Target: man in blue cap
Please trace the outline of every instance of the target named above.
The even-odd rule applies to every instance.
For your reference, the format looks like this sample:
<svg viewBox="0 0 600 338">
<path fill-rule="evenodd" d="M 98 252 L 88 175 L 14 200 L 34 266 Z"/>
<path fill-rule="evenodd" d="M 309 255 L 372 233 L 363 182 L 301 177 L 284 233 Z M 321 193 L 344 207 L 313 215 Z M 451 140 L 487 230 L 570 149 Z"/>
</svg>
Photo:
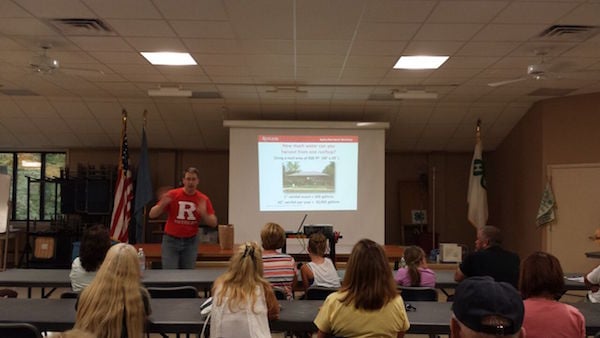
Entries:
<svg viewBox="0 0 600 338">
<path fill-rule="evenodd" d="M 490 276 L 467 278 L 457 286 L 452 307 L 451 332 L 451 338 L 494 338 L 498 337 L 509 338 L 521 338 L 525 336 L 522 327 L 524 315 L 524 305 L 519 293 L 511 284 L 504 282 L 496 282 Z"/>
</svg>

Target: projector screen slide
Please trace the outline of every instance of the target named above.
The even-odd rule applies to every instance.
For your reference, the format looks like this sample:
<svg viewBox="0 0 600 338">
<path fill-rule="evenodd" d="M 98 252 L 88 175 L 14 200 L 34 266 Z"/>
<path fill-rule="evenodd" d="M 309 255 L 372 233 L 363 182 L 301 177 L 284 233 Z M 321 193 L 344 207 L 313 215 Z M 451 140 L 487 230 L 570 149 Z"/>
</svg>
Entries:
<svg viewBox="0 0 600 338">
<path fill-rule="evenodd" d="M 386 123 L 367 123 L 320 121 L 251 121 L 231 120 L 224 123 L 230 129 L 229 156 L 229 213 L 228 222 L 235 226 L 235 244 L 251 240 L 260 242 L 260 231 L 266 222 L 279 223 L 286 231 L 293 232 L 302 231 L 302 225 L 330 225 L 343 236 L 335 247 L 340 253 L 349 252 L 357 241 L 363 238 L 369 238 L 383 244 L 385 235 L 385 129 L 390 126 Z M 291 239 L 287 241 L 287 252 L 305 252 L 307 244 L 297 239 Z"/>
<path fill-rule="evenodd" d="M 358 136 L 334 135 L 258 135 L 258 142 L 259 186 L 260 211 L 288 211 L 357 210 L 358 156 Z"/>
</svg>

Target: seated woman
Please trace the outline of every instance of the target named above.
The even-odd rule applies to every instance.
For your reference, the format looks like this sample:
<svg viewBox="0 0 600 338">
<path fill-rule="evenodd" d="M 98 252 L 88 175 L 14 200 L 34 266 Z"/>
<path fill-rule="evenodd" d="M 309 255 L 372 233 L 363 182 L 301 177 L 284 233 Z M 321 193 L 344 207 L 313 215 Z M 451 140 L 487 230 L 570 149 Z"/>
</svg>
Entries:
<svg viewBox="0 0 600 338">
<path fill-rule="evenodd" d="M 520 276 L 520 290 L 524 301 L 525 313 L 523 325 L 527 338 L 542 338 L 565 337 L 574 338 L 586 336 L 585 319 L 577 309 L 570 305 L 557 301 L 565 291 L 563 271 L 557 258 L 549 253 L 541 252 L 535 252 L 524 260 Z"/>
<path fill-rule="evenodd" d="M 94 334 L 99 338 L 143 338 L 146 319 L 150 313 L 149 296 L 147 291 L 140 284 L 141 273 L 137 253 L 133 246 L 123 243 L 119 243 L 110 248 L 96 276 L 89 285 L 81 292 L 77 305 L 76 322 L 74 328 L 84 330 Z"/>
<path fill-rule="evenodd" d="M 348 261 L 345 276 L 340 290 L 329 295 L 321 307 L 314 321 L 319 331 L 318 338 L 337 336 L 350 337 L 403 337 L 405 332 L 410 328 L 403 300 L 397 292 L 395 282 L 384 251 L 380 245 L 369 239 L 361 239 L 353 248 Z"/>
<path fill-rule="evenodd" d="M 311 261 L 301 266 L 302 281 L 305 291 L 311 286 L 317 286 L 331 288 L 340 288 L 340 278 L 333 262 L 328 258 L 324 257 L 327 245 L 327 238 L 322 233 L 318 232 L 312 234 L 309 238 L 308 248 L 307 249 Z"/>
<path fill-rule="evenodd" d="M 264 277 L 270 282 L 273 287 L 277 287 L 283 289 L 288 299 L 293 299 L 293 287 L 296 283 L 297 279 L 297 270 L 295 261 L 293 257 L 287 254 L 276 251 L 282 248 L 286 240 L 285 231 L 281 226 L 275 223 L 266 223 L 260 233 L 263 250 L 262 256 L 264 269 Z"/>
<path fill-rule="evenodd" d="M 403 256 L 406 263 L 406 267 L 401 268 L 396 272 L 395 279 L 398 284 L 402 286 L 431 287 L 435 287 L 436 278 L 435 276 L 435 272 L 427 267 L 425 252 L 419 246 L 410 246 L 405 249 Z"/>
<path fill-rule="evenodd" d="M 107 229 L 102 223 L 88 227 L 84 233 L 80 245 L 79 256 L 74 259 L 69 276 L 71 281 L 72 290 L 76 292 L 81 292 L 81 290 L 90 284 L 105 257 L 107 252 L 111 245 L 111 240 Z"/>
<path fill-rule="evenodd" d="M 228 270 L 215 281 L 213 287 L 213 302 L 211 314 L 210 336 L 224 338 L 229 337 L 233 338 L 242 337 L 270 337 L 269 320 L 277 319 L 279 315 L 279 305 L 269 282 L 263 276 L 262 251 L 256 242 L 248 242 L 239 247 L 235 254 L 230 258 Z"/>
</svg>

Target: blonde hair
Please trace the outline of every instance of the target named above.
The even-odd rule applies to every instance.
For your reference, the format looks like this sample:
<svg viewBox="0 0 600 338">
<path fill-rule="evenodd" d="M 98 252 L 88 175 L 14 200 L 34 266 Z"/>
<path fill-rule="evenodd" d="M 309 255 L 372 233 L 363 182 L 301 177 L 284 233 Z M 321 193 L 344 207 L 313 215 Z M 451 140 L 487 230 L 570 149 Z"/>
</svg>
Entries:
<svg viewBox="0 0 600 338">
<path fill-rule="evenodd" d="M 98 338 L 93 334 L 87 331 L 85 331 L 78 329 L 73 329 L 53 334 L 51 337 L 58 338 Z"/>
<path fill-rule="evenodd" d="M 220 288 L 221 290 L 215 300 L 217 305 L 221 305 L 226 297 L 228 297 L 228 307 L 230 311 L 235 312 L 244 308 L 249 299 L 253 313 L 257 297 L 256 288 L 260 287 L 264 290 L 270 289 L 271 285 L 263 276 L 262 249 L 256 242 L 247 242 L 240 246 L 231 258 L 229 262 L 228 270 L 215 281 L 213 289 L 213 294 L 215 294 L 215 289 Z"/>
<path fill-rule="evenodd" d="M 145 289 L 141 288 L 139 263 L 135 248 L 128 244 L 120 243 L 111 247 L 107 253 L 106 257 L 91 284 L 82 291 L 78 303 L 75 328 L 92 332 L 99 338 L 120 338 L 124 329 L 123 324 L 125 322 L 128 338 L 143 338 L 146 315 L 142 293 L 147 296 Z"/>
<path fill-rule="evenodd" d="M 276 250 L 282 248 L 285 243 L 286 238 L 285 235 L 285 231 L 279 224 L 270 222 L 264 225 L 261 231 L 261 235 L 262 247 L 266 250 Z"/>
<path fill-rule="evenodd" d="M 421 280 L 420 272 L 418 268 L 421 264 L 425 256 L 424 251 L 420 247 L 416 246 L 410 246 L 405 249 L 403 254 L 405 261 L 407 265 L 408 274 L 411 282 L 411 286 L 420 286 Z"/>
<path fill-rule="evenodd" d="M 346 293 L 339 301 L 346 305 L 353 305 L 357 309 L 361 309 L 369 311 L 380 309 L 398 296 L 396 286 L 387 257 L 382 246 L 369 239 L 362 239 L 354 245 L 348 261 L 344 278 L 341 289 L 337 292 Z"/>
</svg>

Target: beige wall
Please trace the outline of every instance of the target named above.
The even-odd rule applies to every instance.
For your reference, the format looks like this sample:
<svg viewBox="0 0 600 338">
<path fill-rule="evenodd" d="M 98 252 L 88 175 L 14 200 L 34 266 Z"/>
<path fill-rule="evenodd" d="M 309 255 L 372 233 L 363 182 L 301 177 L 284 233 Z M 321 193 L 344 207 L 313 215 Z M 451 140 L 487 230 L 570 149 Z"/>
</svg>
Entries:
<svg viewBox="0 0 600 338">
<path fill-rule="evenodd" d="M 180 185 L 183 172 L 187 167 L 195 166 L 200 170 L 200 178 L 199 189 L 210 197 L 220 222 L 227 222 L 228 198 L 228 152 L 206 152 L 159 150 L 149 150 L 149 162 L 153 187 L 155 191 L 160 187 L 175 187 Z M 68 152 L 68 159 L 71 175 L 75 175 L 78 164 L 86 166 L 93 165 L 97 167 L 101 165 L 110 166 L 116 166 L 118 159 L 118 149 L 73 149 Z M 139 150 L 130 150 L 130 162 L 136 165 L 139 161 Z"/>
<path fill-rule="evenodd" d="M 490 209 L 490 224 L 495 224 L 504 229 L 507 247 L 518 252 L 522 258 L 536 250 L 544 250 L 543 231 L 535 227 L 535 219 L 546 178 L 546 166 L 552 164 L 600 163 L 600 134 L 598 130 L 600 126 L 600 94 L 587 94 L 539 101 L 520 121 L 498 148 L 489 157 L 488 166 Z"/>
</svg>

